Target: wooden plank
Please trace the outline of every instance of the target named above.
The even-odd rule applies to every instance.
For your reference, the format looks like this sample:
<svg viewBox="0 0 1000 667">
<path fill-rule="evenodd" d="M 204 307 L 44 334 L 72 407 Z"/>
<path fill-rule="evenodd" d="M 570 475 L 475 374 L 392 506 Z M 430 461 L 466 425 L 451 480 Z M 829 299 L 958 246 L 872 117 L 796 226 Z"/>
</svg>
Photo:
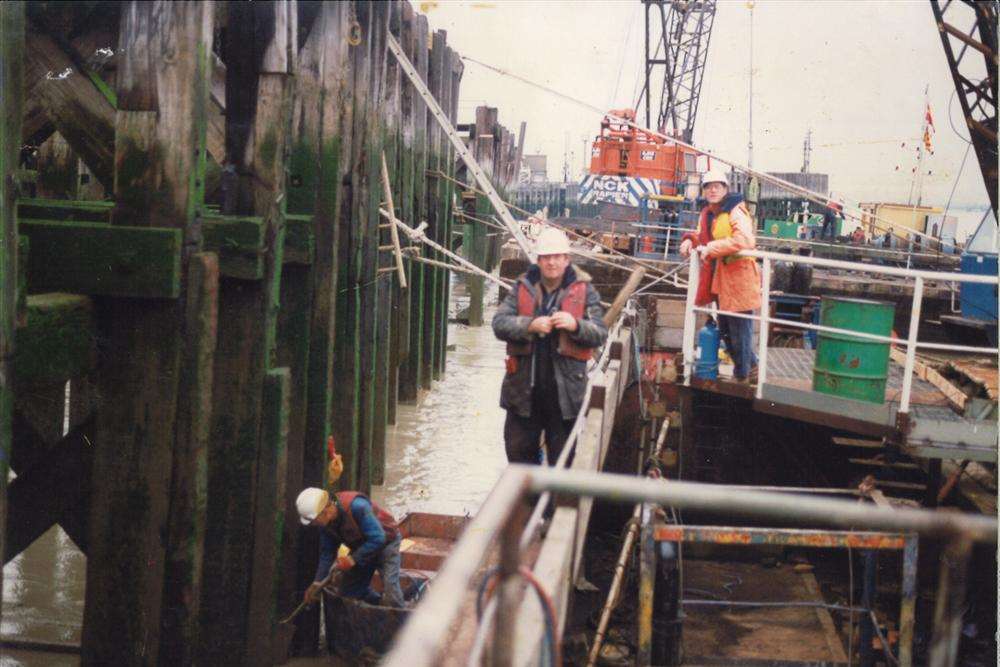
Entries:
<svg viewBox="0 0 1000 667">
<path fill-rule="evenodd" d="M 163 630 L 160 649 L 160 664 L 190 664 L 194 662 L 201 594 L 204 548 L 208 445 L 211 420 L 214 355 L 217 343 L 219 272 L 219 259 L 213 253 L 196 253 L 189 262 L 184 326 L 187 345 L 183 351 L 177 415 L 177 430 L 171 478 L 171 503 L 167 524 L 167 540 L 163 595 Z"/>
<path fill-rule="evenodd" d="M 32 251 L 27 259 L 28 287 L 31 292 L 55 292 L 122 297 L 175 298 L 179 296 L 182 246 L 182 229 L 156 228 L 76 222 L 40 221 L 23 221 L 18 231 L 29 239 Z"/>
<path fill-rule="evenodd" d="M 102 481 L 92 489 L 86 607 L 83 622 L 81 659 L 90 664 L 135 664 L 159 659 L 162 610 L 170 484 L 177 439 L 178 393 L 184 343 L 184 313 L 179 302 L 162 300 L 111 300 L 101 311 L 107 346 L 103 352 L 99 388 L 103 401 L 98 411 L 94 455 L 94 477 Z M 149 58 L 147 72 L 132 71 L 133 80 L 156 93 L 157 109 L 147 109 L 148 95 L 129 94 L 120 99 L 116 123 L 116 167 L 114 181 L 122 217 L 132 225 L 177 228 L 186 240 L 197 238 L 195 207 L 199 201 L 204 149 L 203 111 L 207 96 L 206 59 L 213 35 L 210 6 L 196 3 L 132 3 L 125 4 L 119 47 L 129 51 L 142 42 L 155 54 L 170 52 L 171 58 Z"/>
<path fill-rule="evenodd" d="M 220 326 L 213 387 L 213 412 L 208 477 L 209 497 L 219 499 L 208 504 L 198 661 L 207 664 L 264 662 L 270 659 L 265 646 L 271 627 L 258 616 L 248 616 L 257 550 L 273 550 L 273 542 L 254 541 L 256 497 L 260 490 L 257 469 L 270 453 L 263 450 L 261 436 L 262 392 L 266 371 L 274 365 L 277 331 L 277 318 L 284 239 L 286 143 L 291 135 L 291 54 L 272 54 L 296 42 L 294 21 L 288 18 L 293 9 L 288 2 L 228 5 L 226 95 L 227 160 L 235 166 L 236 176 L 228 186 L 222 213 L 262 217 L 265 246 L 263 277 L 258 283 L 229 279 L 220 283 Z M 265 481 L 276 486 L 280 480 L 270 479 Z"/>
<path fill-rule="evenodd" d="M 281 547 L 286 500 L 285 484 L 289 425 L 290 388 L 291 374 L 289 368 L 278 368 L 267 371 L 263 388 L 263 412 L 261 456 L 258 463 L 257 488 L 254 511 L 255 520 L 251 586 L 248 615 L 248 629 L 257 631 L 257 635 L 249 635 L 246 664 L 273 665 L 277 647 L 272 644 L 278 617 L 277 613 Z"/>
<path fill-rule="evenodd" d="M 83 296 L 56 293 L 50 294 L 32 295 L 27 298 L 27 315 L 25 323 L 17 331 L 19 342 L 13 359 L 14 379 L 19 390 L 41 386 L 52 386 L 87 374 L 95 367 L 97 331 L 96 322 L 91 300 Z"/>
<path fill-rule="evenodd" d="M 914 363 L 913 371 L 915 376 L 932 384 L 947 398 L 949 403 L 960 412 L 964 410 L 968 397 L 958 388 L 931 366 L 917 359 Z M 906 358 L 906 352 L 895 347 L 890 347 L 890 359 L 905 368 Z"/>
</svg>

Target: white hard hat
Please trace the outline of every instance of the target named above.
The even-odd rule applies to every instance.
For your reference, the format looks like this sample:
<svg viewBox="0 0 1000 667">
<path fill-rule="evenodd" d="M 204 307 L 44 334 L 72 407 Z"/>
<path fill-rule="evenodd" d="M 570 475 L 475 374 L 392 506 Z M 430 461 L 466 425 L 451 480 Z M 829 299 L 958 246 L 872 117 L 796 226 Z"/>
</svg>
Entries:
<svg viewBox="0 0 1000 667">
<path fill-rule="evenodd" d="M 561 230 L 551 227 L 545 227 L 540 233 L 536 242 L 536 254 L 540 256 L 543 255 L 566 254 L 570 254 L 570 244 L 567 235 Z"/>
<path fill-rule="evenodd" d="M 329 501 L 329 493 L 321 489 L 313 487 L 310 487 L 303 490 L 298 496 L 296 502 L 297 510 L 300 516 L 301 523 L 308 526 L 326 507 Z"/>
<path fill-rule="evenodd" d="M 729 187 L 729 181 L 728 174 L 723 169 L 713 168 L 703 174 L 702 181 L 702 187 L 703 187 L 710 183 L 716 182 L 720 182 Z"/>
</svg>

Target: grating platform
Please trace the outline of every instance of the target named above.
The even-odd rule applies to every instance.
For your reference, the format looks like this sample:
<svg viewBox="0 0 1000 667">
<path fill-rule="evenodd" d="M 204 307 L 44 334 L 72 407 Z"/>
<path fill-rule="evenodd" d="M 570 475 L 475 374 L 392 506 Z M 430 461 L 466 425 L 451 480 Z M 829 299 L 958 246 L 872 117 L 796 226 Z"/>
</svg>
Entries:
<svg viewBox="0 0 1000 667">
<path fill-rule="evenodd" d="M 769 348 L 767 373 L 761 399 L 754 398 L 754 387 L 727 382 L 724 378 L 711 382 L 693 380 L 692 385 L 704 390 L 754 399 L 754 407 L 758 411 L 829 426 L 875 437 L 887 436 L 900 439 L 905 450 L 912 455 L 927 458 L 997 462 L 998 432 L 996 419 L 976 420 L 963 416 L 952 409 L 946 396 L 934 385 L 915 376 L 913 380 L 908 431 L 904 435 L 898 431 L 896 418 L 903 381 L 903 366 L 890 360 L 884 404 L 877 404 L 849 399 L 813 391 L 812 382 L 815 351 L 791 348 Z"/>
</svg>

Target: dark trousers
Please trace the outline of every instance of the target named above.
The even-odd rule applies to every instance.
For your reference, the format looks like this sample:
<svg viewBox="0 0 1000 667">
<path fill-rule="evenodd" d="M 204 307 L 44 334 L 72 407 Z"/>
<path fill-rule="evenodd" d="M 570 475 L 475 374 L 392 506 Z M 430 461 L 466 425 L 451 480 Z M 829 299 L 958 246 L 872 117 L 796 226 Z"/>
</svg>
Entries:
<svg viewBox="0 0 1000 667">
<path fill-rule="evenodd" d="M 754 351 L 753 330 L 753 320 L 728 316 L 719 314 L 719 330 L 734 363 L 734 378 L 743 379 L 747 378 L 752 368 L 757 365 L 757 357 Z M 752 314 L 754 311 L 742 311 L 746 314 Z"/>
<path fill-rule="evenodd" d="M 573 426 L 574 420 L 564 420 L 558 406 L 539 406 L 533 406 L 532 416 L 527 418 L 519 416 L 512 411 L 508 411 L 504 428 L 505 447 L 508 463 L 540 464 L 542 460 L 540 442 L 540 437 L 544 431 L 548 461 L 551 466 L 558 458 Z"/>
</svg>

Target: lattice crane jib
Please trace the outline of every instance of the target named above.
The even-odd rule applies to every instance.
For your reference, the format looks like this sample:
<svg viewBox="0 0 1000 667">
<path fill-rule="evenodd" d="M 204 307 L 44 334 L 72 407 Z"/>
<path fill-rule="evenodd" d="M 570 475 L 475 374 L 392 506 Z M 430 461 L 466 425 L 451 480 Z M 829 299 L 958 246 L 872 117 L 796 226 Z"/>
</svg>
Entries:
<svg viewBox="0 0 1000 667">
<path fill-rule="evenodd" d="M 645 98 L 646 125 L 678 136 L 688 142 L 692 140 L 706 60 L 716 9 L 716 0 L 642 0 L 645 7 L 646 49 L 645 81 L 642 94 Z M 654 114 L 654 96 L 658 91 L 660 98 Z"/>
<path fill-rule="evenodd" d="M 932 9 L 961 106 L 995 216 L 998 204 L 997 141 L 998 120 L 997 113 L 997 24 L 1000 2 L 964 0 L 930 0 Z"/>
</svg>

